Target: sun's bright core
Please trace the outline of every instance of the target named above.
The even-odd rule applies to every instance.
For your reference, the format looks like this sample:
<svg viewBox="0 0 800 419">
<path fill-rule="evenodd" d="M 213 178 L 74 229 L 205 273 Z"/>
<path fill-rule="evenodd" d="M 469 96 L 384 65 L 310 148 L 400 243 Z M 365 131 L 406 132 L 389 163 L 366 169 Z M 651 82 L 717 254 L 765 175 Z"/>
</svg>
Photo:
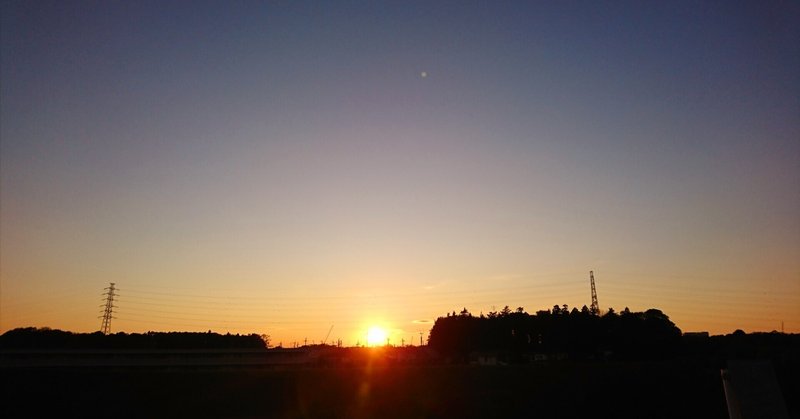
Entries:
<svg viewBox="0 0 800 419">
<path fill-rule="evenodd" d="M 367 336 L 367 344 L 370 346 L 377 346 L 385 344 L 388 335 L 386 331 L 382 328 L 377 326 L 373 326 L 368 329 Z"/>
</svg>

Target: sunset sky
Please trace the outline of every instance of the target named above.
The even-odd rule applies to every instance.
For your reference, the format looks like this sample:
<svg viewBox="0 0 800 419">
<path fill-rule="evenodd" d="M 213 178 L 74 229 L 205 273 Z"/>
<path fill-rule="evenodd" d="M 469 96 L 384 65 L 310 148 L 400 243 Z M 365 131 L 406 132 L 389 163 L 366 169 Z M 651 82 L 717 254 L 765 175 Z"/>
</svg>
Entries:
<svg viewBox="0 0 800 419">
<path fill-rule="evenodd" d="M 113 281 L 120 290 L 112 331 L 180 330 L 270 334 L 274 343 L 320 342 L 333 325 L 329 340 L 363 344 L 372 325 L 388 330 L 391 343 L 419 342 L 437 316 L 466 308 L 475 314 L 521 306 L 530 313 L 556 305 L 590 306 L 589 270 L 594 270 L 601 309 L 662 309 L 682 330 L 729 334 L 732 330 L 800 332 L 800 7 L 793 2 L 498 2 L 426 2 L 3 1 L 0 78 L 0 332 L 29 325 L 85 332 L 99 330 L 103 288 Z"/>
</svg>

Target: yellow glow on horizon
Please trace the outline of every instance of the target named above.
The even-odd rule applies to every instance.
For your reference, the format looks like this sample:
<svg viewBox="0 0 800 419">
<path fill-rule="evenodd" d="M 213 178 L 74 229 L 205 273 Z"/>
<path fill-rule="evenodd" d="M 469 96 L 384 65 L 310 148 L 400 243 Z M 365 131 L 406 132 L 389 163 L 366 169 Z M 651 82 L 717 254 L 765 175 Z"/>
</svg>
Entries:
<svg viewBox="0 0 800 419">
<path fill-rule="evenodd" d="M 372 326 L 368 329 L 367 336 L 367 346 L 378 346 L 386 344 L 388 334 L 386 330 L 379 326 Z"/>
</svg>

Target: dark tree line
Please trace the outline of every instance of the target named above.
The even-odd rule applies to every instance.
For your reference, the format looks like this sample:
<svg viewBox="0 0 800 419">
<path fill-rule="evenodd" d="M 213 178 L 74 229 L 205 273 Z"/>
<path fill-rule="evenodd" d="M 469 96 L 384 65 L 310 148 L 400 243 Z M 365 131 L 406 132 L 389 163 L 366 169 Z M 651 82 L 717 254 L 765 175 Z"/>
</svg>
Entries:
<svg viewBox="0 0 800 419">
<path fill-rule="evenodd" d="M 266 349 L 269 340 L 267 336 L 261 336 L 256 334 L 244 335 L 221 334 L 210 332 L 167 332 L 127 333 L 121 332 L 113 334 L 105 335 L 100 332 L 88 333 L 76 333 L 54 329 L 29 327 L 10 330 L 0 336 L 0 348 L 5 349 L 149 349 L 153 350 L 166 349 Z"/>
<path fill-rule="evenodd" d="M 672 353 L 680 342 L 681 332 L 665 313 L 653 308 L 643 312 L 632 312 L 626 308 L 620 314 L 611 309 L 602 316 L 594 314 L 585 306 L 580 310 L 563 305 L 540 311 L 532 315 L 525 312 L 521 306 L 514 310 L 506 306 L 503 310 L 485 315 L 473 316 L 466 308 L 459 313 L 454 312 L 436 320 L 429 337 L 429 345 L 442 354 L 454 356 L 465 356 L 472 352 L 503 352 L 511 354 L 535 353 L 554 354 L 565 354 L 574 359 L 612 356 L 616 358 L 631 359 L 662 357 Z"/>
</svg>

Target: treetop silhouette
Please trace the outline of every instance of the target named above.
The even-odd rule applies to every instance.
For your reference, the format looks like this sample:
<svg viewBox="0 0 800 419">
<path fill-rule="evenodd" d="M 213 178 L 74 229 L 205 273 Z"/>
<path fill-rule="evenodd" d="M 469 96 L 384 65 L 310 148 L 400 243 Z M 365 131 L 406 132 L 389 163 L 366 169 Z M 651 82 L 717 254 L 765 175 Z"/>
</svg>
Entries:
<svg viewBox="0 0 800 419">
<path fill-rule="evenodd" d="M 464 356 L 475 351 L 490 351 L 520 353 L 563 353 L 575 358 L 587 358 L 612 354 L 617 357 L 636 358 L 664 356 L 680 342 L 681 330 L 659 309 L 650 309 L 643 312 L 631 312 L 627 307 L 618 315 L 611 307 L 604 315 L 596 315 L 586 306 L 571 309 L 566 304 L 554 306 L 551 310 L 541 310 L 532 315 L 525 312 L 522 306 L 513 311 L 507 305 L 499 312 L 489 312 L 487 316 L 474 316 L 465 308 L 458 314 L 453 313 L 437 319 L 430 333 L 429 345 L 444 355 Z"/>
</svg>

